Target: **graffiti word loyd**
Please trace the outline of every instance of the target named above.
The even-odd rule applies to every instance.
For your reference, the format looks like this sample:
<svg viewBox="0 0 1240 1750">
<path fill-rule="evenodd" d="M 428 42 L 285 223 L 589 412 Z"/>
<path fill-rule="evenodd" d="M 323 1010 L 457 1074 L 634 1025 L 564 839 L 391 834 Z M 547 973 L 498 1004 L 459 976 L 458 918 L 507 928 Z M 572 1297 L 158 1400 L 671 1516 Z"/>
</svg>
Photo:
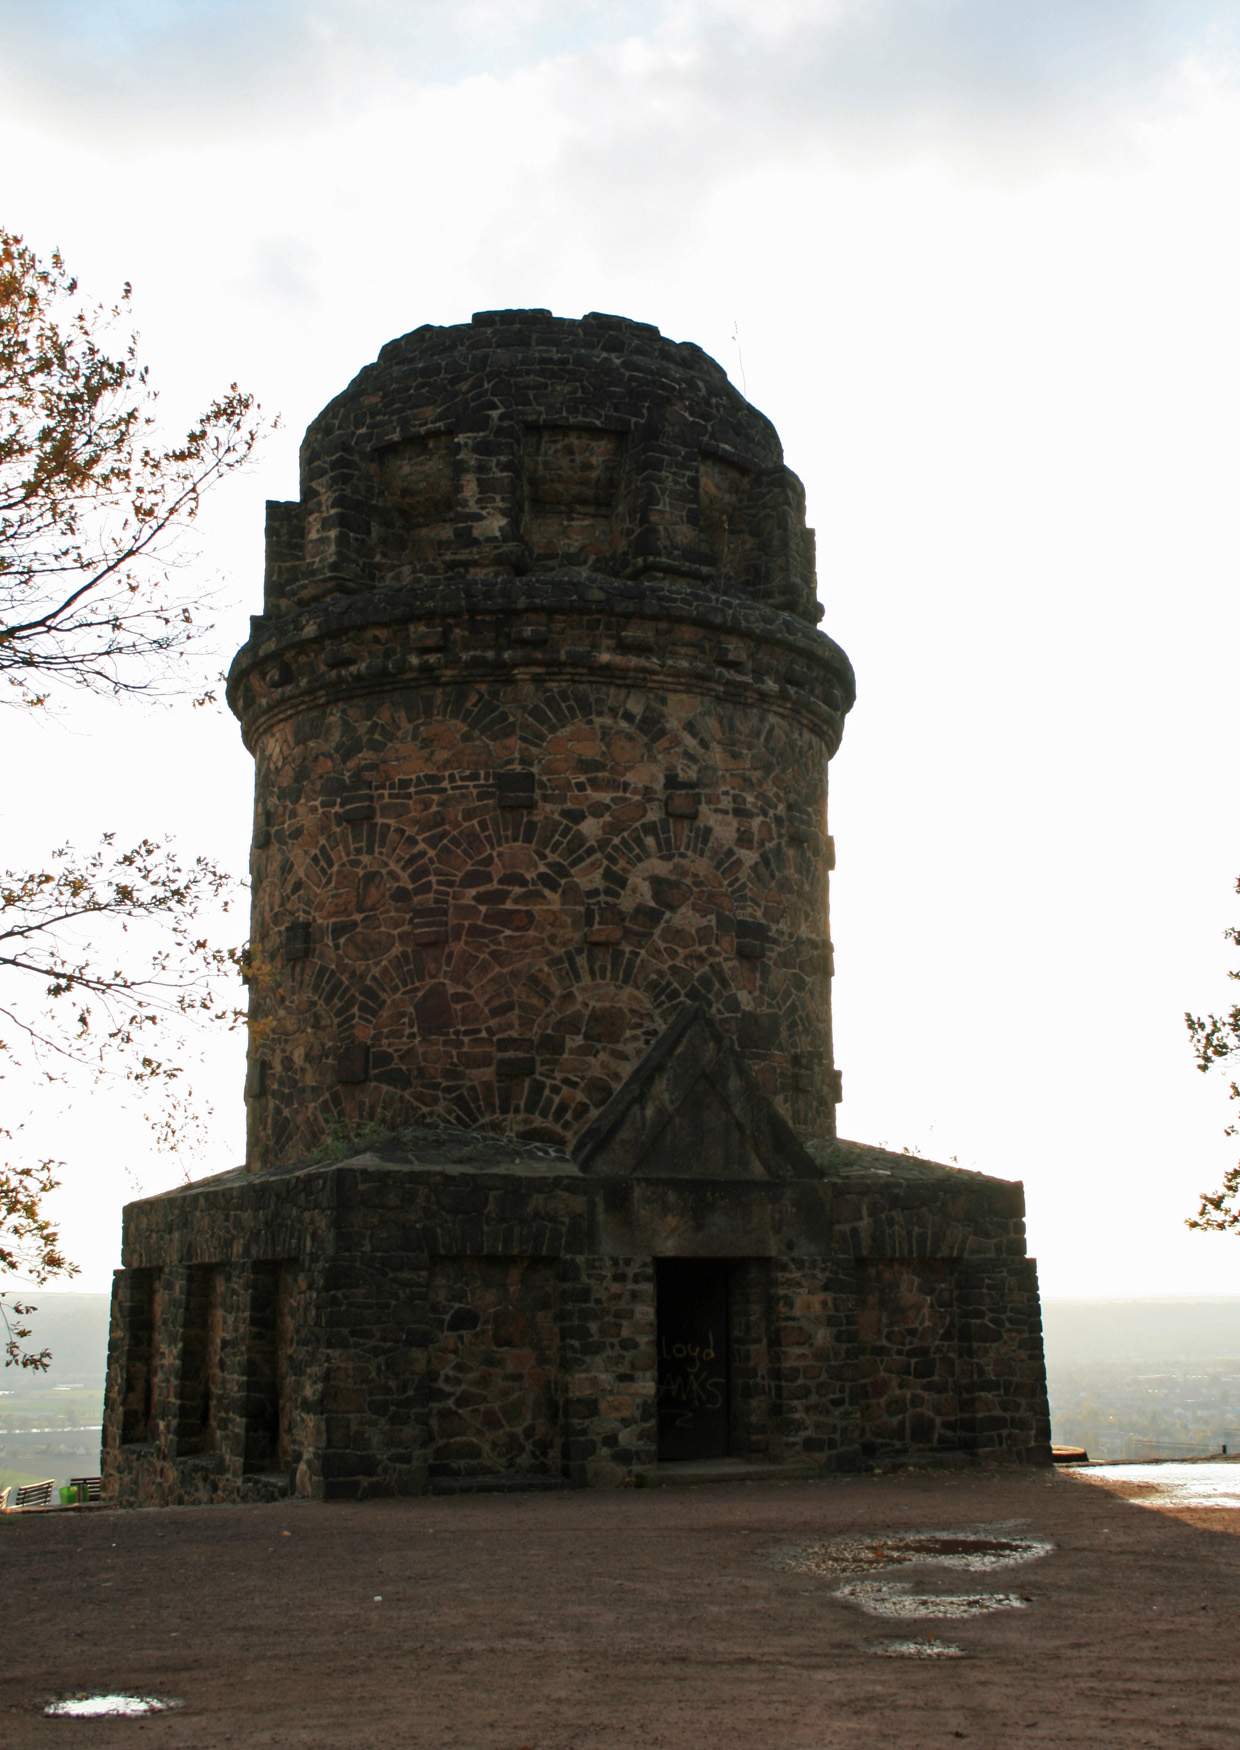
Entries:
<svg viewBox="0 0 1240 1750">
<path fill-rule="evenodd" d="M 703 1364 L 715 1361 L 718 1357 L 713 1342 L 713 1330 L 707 1329 L 705 1344 L 676 1342 L 670 1344 L 665 1337 L 659 1340 L 659 1360 L 665 1362 L 674 1360 L 682 1363 L 689 1371 L 697 1371 Z"/>
</svg>

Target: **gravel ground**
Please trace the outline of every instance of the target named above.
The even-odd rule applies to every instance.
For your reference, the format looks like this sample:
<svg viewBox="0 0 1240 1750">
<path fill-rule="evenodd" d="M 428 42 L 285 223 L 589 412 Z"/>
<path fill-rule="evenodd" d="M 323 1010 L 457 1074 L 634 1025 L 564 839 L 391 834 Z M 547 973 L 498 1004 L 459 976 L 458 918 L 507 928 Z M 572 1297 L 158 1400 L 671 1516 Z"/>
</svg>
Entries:
<svg viewBox="0 0 1240 1750">
<path fill-rule="evenodd" d="M 967 1471 L 848 1477 L 810 1482 L 353 1504 L 29 1514 L 0 1520 L 0 1553 L 10 1614 L 0 1691 L 0 1742 L 7 1746 L 427 1746 L 466 1750 L 615 1750 L 619 1747 L 1000 1746 L 1235 1747 L 1240 1740 L 1235 1634 L 1240 1615 L 1240 1511 L 1151 1510 L 1095 1472 Z M 99 1689 L 153 1694 L 181 1705 L 137 1721 L 43 1717 L 54 1698 Z"/>
</svg>

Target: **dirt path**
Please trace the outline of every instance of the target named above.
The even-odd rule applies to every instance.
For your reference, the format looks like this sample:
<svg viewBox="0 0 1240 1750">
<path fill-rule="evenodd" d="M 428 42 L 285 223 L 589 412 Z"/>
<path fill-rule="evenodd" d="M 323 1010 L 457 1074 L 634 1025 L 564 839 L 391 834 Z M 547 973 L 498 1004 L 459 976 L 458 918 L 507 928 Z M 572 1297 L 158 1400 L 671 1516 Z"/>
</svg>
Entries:
<svg viewBox="0 0 1240 1750">
<path fill-rule="evenodd" d="M 0 1742 L 8 1746 L 427 1746 L 439 1750 L 652 1750 L 878 1746 L 1076 1746 L 1192 1750 L 1240 1743 L 1235 1635 L 1240 1616 L 1240 1550 L 1237 1513 L 1216 1509 L 1187 1521 L 1142 1507 L 1071 1473 L 950 1472 L 832 1479 L 828 1482 L 340 1505 L 65 1513 L 0 1521 L 8 1628 L 0 1692 Z M 1026 1536 L 1050 1540 L 1054 1551 L 1016 1565 L 970 1571 L 898 1558 L 900 1532 L 981 1534 L 1002 1547 Z M 139 1721 L 44 1719 L 41 1706 L 64 1692 L 120 1687 L 179 1699 L 178 1710 Z M 959 1618 L 882 1619 L 863 1608 L 916 1598 L 1010 1595 L 1008 1608 Z M 955 1643 L 963 1657 L 874 1656 L 883 1643 L 912 1639 L 931 1649 Z"/>
</svg>

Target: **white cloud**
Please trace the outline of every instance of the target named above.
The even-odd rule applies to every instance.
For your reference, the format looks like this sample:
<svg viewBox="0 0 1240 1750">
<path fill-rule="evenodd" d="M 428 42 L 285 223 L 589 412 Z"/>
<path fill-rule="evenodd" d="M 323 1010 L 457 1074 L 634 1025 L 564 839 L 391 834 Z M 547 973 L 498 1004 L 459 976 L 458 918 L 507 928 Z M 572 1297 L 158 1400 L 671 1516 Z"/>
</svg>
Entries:
<svg viewBox="0 0 1240 1750">
<path fill-rule="evenodd" d="M 1234 60 L 1238 39 L 1233 10 L 1218 0 L 1042 0 L 1036 7 L 981 0 L 772 0 L 758 8 L 743 0 L 575 0 L 418 0 L 319 0 L 319 4 L 121 0 L 105 9 L 88 0 L 52 0 L 36 9 L 11 7 L 0 25 L 0 46 L 20 74 L 9 100 L 20 113 L 50 119 L 69 136 L 140 144 L 158 135 L 206 144 L 243 132 L 252 140 L 347 125 L 358 114 L 485 74 L 502 79 L 554 64 L 547 97 L 559 108 L 625 140 L 654 128 L 674 134 L 708 114 L 710 135 L 699 140 L 702 158 L 817 142 L 889 158 L 912 149 L 973 150 L 979 133 L 1037 152 L 1028 130 L 1042 129 L 1041 149 L 1051 145 L 1051 131 L 1074 122 L 1086 144 L 1117 106 L 1146 99 L 1184 59 Z"/>
</svg>

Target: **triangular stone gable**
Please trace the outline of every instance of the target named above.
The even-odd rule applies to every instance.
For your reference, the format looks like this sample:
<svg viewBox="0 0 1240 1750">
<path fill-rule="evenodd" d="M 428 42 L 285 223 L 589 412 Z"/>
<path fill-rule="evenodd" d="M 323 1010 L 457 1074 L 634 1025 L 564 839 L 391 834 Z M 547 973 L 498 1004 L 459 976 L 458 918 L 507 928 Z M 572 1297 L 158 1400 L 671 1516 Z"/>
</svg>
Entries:
<svg viewBox="0 0 1240 1750">
<path fill-rule="evenodd" d="M 708 1179 L 816 1179 L 822 1175 L 788 1124 L 761 1089 L 736 1050 L 702 1008 L 692 1005 L 681 1012 L 579 1139 L 572 1152 L 582 1170 L 598 1176 Z"/>
</svg>

